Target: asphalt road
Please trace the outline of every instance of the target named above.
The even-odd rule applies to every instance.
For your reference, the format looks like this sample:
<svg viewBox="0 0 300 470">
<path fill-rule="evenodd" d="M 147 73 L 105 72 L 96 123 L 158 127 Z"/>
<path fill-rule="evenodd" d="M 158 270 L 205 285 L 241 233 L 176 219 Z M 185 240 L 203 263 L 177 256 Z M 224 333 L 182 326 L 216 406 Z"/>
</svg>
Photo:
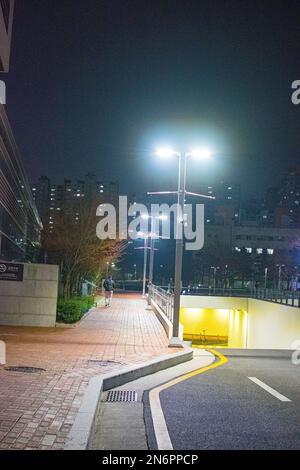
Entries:
<svg viewBox="0 0 300 470">
<path fill-rule="evenodd" d="M 300 449 L 300 366 L 294 366 L 288 358 L 244 357 L 228 357 L 228 362 L 215 369 L 210 370 L 178 384 L 162 392 L 160 398 L 172 444 L 175 450 L 226 449 Z M 148 442 L 151 448 L 155 448 L 155 438 L 149 417 L 148 398 L 145 402 L 145 419 L 148 436 Z M 248 378 L 255 377 L 291 401 L 283 401 Z"/>
</svg>

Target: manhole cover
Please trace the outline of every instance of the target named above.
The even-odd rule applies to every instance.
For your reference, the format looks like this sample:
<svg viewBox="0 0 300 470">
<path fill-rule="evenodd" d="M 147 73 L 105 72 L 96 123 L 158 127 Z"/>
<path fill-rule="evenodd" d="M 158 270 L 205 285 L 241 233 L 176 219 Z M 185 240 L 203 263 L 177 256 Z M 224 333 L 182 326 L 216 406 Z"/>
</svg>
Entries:
<svg viewBox="0 0 300 470">
<path fill-rule="evenodd" d="M 10 367 L 5 367 L 5 370 L 10 371 L 16 372 L 31 373 L 36 373 L 43 372 L 46 370 L 42 368 L 29 367 L 25 366 L 8 366 Z"/>
<path fill-rule="evenodd" d="M 119 391 L 109 391 L 106 396 L 104 401 L 109 402 L 137 402 L 138 393 L 135 391 L 117 390 Z"/>
<path fill-rule="evenodd" d="M 120 365 L 123 363 L 111 360 L 104 361 L 100 360 L 89 360 L 88 362 L 94 365 L 97 365 L 102 367 L 106 367 L 112 365 Z"/>
</svg>

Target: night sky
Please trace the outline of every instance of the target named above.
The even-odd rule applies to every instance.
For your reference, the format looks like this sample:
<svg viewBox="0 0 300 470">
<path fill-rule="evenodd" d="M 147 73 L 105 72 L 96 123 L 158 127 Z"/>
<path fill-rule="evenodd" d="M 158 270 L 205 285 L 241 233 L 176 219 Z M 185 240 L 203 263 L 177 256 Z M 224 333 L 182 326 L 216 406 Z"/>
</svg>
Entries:
<svg viewBox="0 0 300 470">
<path fill-rule="evenodd" d="M 101 179 L 119 179 L 123 192 L 176 188 L 176 165 L 169 162 L 158 162 L 152 151 L 159 143 L 172 143 L 178 147 L 202 144 L 211 146 L 215 154 L 214 161 L 207 165 L 190 162 L 189 186 L 196 190 L 199 183 L 212 183 L 218 179 L 242 183 L 244 197 L 258 197 L 266 187 L 277 183 L 283 171 L 300 161 L 300 107 L 291 103 L 291 82 L 300 78 L 300 1 L 258 1 L 131 0 L 16 0 L 10 74 L 1 76 L 7 83 L 7 109 L 29 178 L 33 181 L 44 173 L 59 182 L 63 177 L 81 178 L 88 172 L 95 172 Z"/>
</svg>

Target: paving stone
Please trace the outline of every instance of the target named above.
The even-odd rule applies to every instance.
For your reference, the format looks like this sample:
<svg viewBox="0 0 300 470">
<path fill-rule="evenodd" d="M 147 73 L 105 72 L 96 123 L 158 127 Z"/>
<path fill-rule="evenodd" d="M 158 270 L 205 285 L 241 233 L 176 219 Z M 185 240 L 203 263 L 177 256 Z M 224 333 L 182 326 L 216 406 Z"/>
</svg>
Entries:
<svg viewBox="0 0 300 470">
<path fill-rule="evenodd" d="M 137 295 L 115 295 L 110 309 L 100 307 L 92 310 L 76 329 L 17 327 L 0 326 L 0 339 L 6 341 L 8 365 L 28 366 L 44 368 L 45 372 L 34 374 L 10 372 L 0 367 L 0 449 L 7 449 L 11 446 L 16 449 L 53 449 L 62 448 L 80 407 L 87 386 L 91 377 L 120 369 L 125 365 L 140 363 L 175 351 L 167 348 L 168 341 L 161 325 L 152 311 L 146 310 L 146 302 Z M 114 361 L 101 366 L 91 361 Z"/>
</svg>

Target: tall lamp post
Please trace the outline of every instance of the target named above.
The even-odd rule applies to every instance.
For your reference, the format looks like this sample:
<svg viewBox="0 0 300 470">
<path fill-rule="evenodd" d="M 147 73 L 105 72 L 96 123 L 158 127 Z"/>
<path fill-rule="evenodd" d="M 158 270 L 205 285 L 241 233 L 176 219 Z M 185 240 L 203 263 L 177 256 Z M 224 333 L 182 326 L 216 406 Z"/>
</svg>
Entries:
<svg viewBox="0 0 300 470">
<path fill-rule="evenodd" d="M 144 251 L 143 262 L 143 288 L 142 293 L 143 297 L 145 297 L 146 289 L 147 268 L 148 249 L 150 249 L 150 247 L 148 247 L 148 240 L 150 236 L 150 234 L 139 231 L 138 234 L 139 237 L 144 239 L 144 243 L 143 247 L 134 248 L 137 249 L 142 250 Z"/>
<path fill-rule="evenodd" d="M 282 280 L 282 268 L 286 266 L 283 264 L 280 265 L 276 265 L 278 266 L 278 288 L 279 292 L 281 290 Z"/>
<path fill-rule="evenodd" d="M 183 247 L 183 225 L 184 221 L 183 217 L 184 213 L 184 204 L 186 194 L 215 199 L 211 196 L 206 196 L 195 193 L 186 192 L 186 173 L 187 159 L 191 157 L 202 161 L 211 159 L 211 151 L 206 148 L 196 149 L 190 152 L 177 152 L 169 148 L 163 148 L 156 152 L 157 156 L 164 158 L 170 158 L 177 155 L 179 161 L 178 170 L 178 189 L 177 193 L 178 207 L 178 216 L 176 222 L 176 244 L 175 267 L 174 303 L 173 326 L 173 336 L 170 342 L 169 347 L 182 347 L 182 342 L 180 339 L 180 322 L 180 303 L 181 287 L 182 269 Z"/>
<path fill-rule="evenodd" d="M 154 264 L 155 240 L 156 238 L 160 238 L 158 234 L 156 232 L 156 222 L 160 220 L 164 220 L 168 217 L 167 216 L 162 214 L 158 215 L 149 215 L 145 214 L 141 217 L 144 219 L 151 220 L 151 232 L 149 233 L 150 241 L 150 250 L 149 271 L 149 284 L 152 284 L 153 280 Z M 147 300 L 149 305 L 151 304 L 151 300 L 149 296 L 148 296 Z"/>
</svg>

